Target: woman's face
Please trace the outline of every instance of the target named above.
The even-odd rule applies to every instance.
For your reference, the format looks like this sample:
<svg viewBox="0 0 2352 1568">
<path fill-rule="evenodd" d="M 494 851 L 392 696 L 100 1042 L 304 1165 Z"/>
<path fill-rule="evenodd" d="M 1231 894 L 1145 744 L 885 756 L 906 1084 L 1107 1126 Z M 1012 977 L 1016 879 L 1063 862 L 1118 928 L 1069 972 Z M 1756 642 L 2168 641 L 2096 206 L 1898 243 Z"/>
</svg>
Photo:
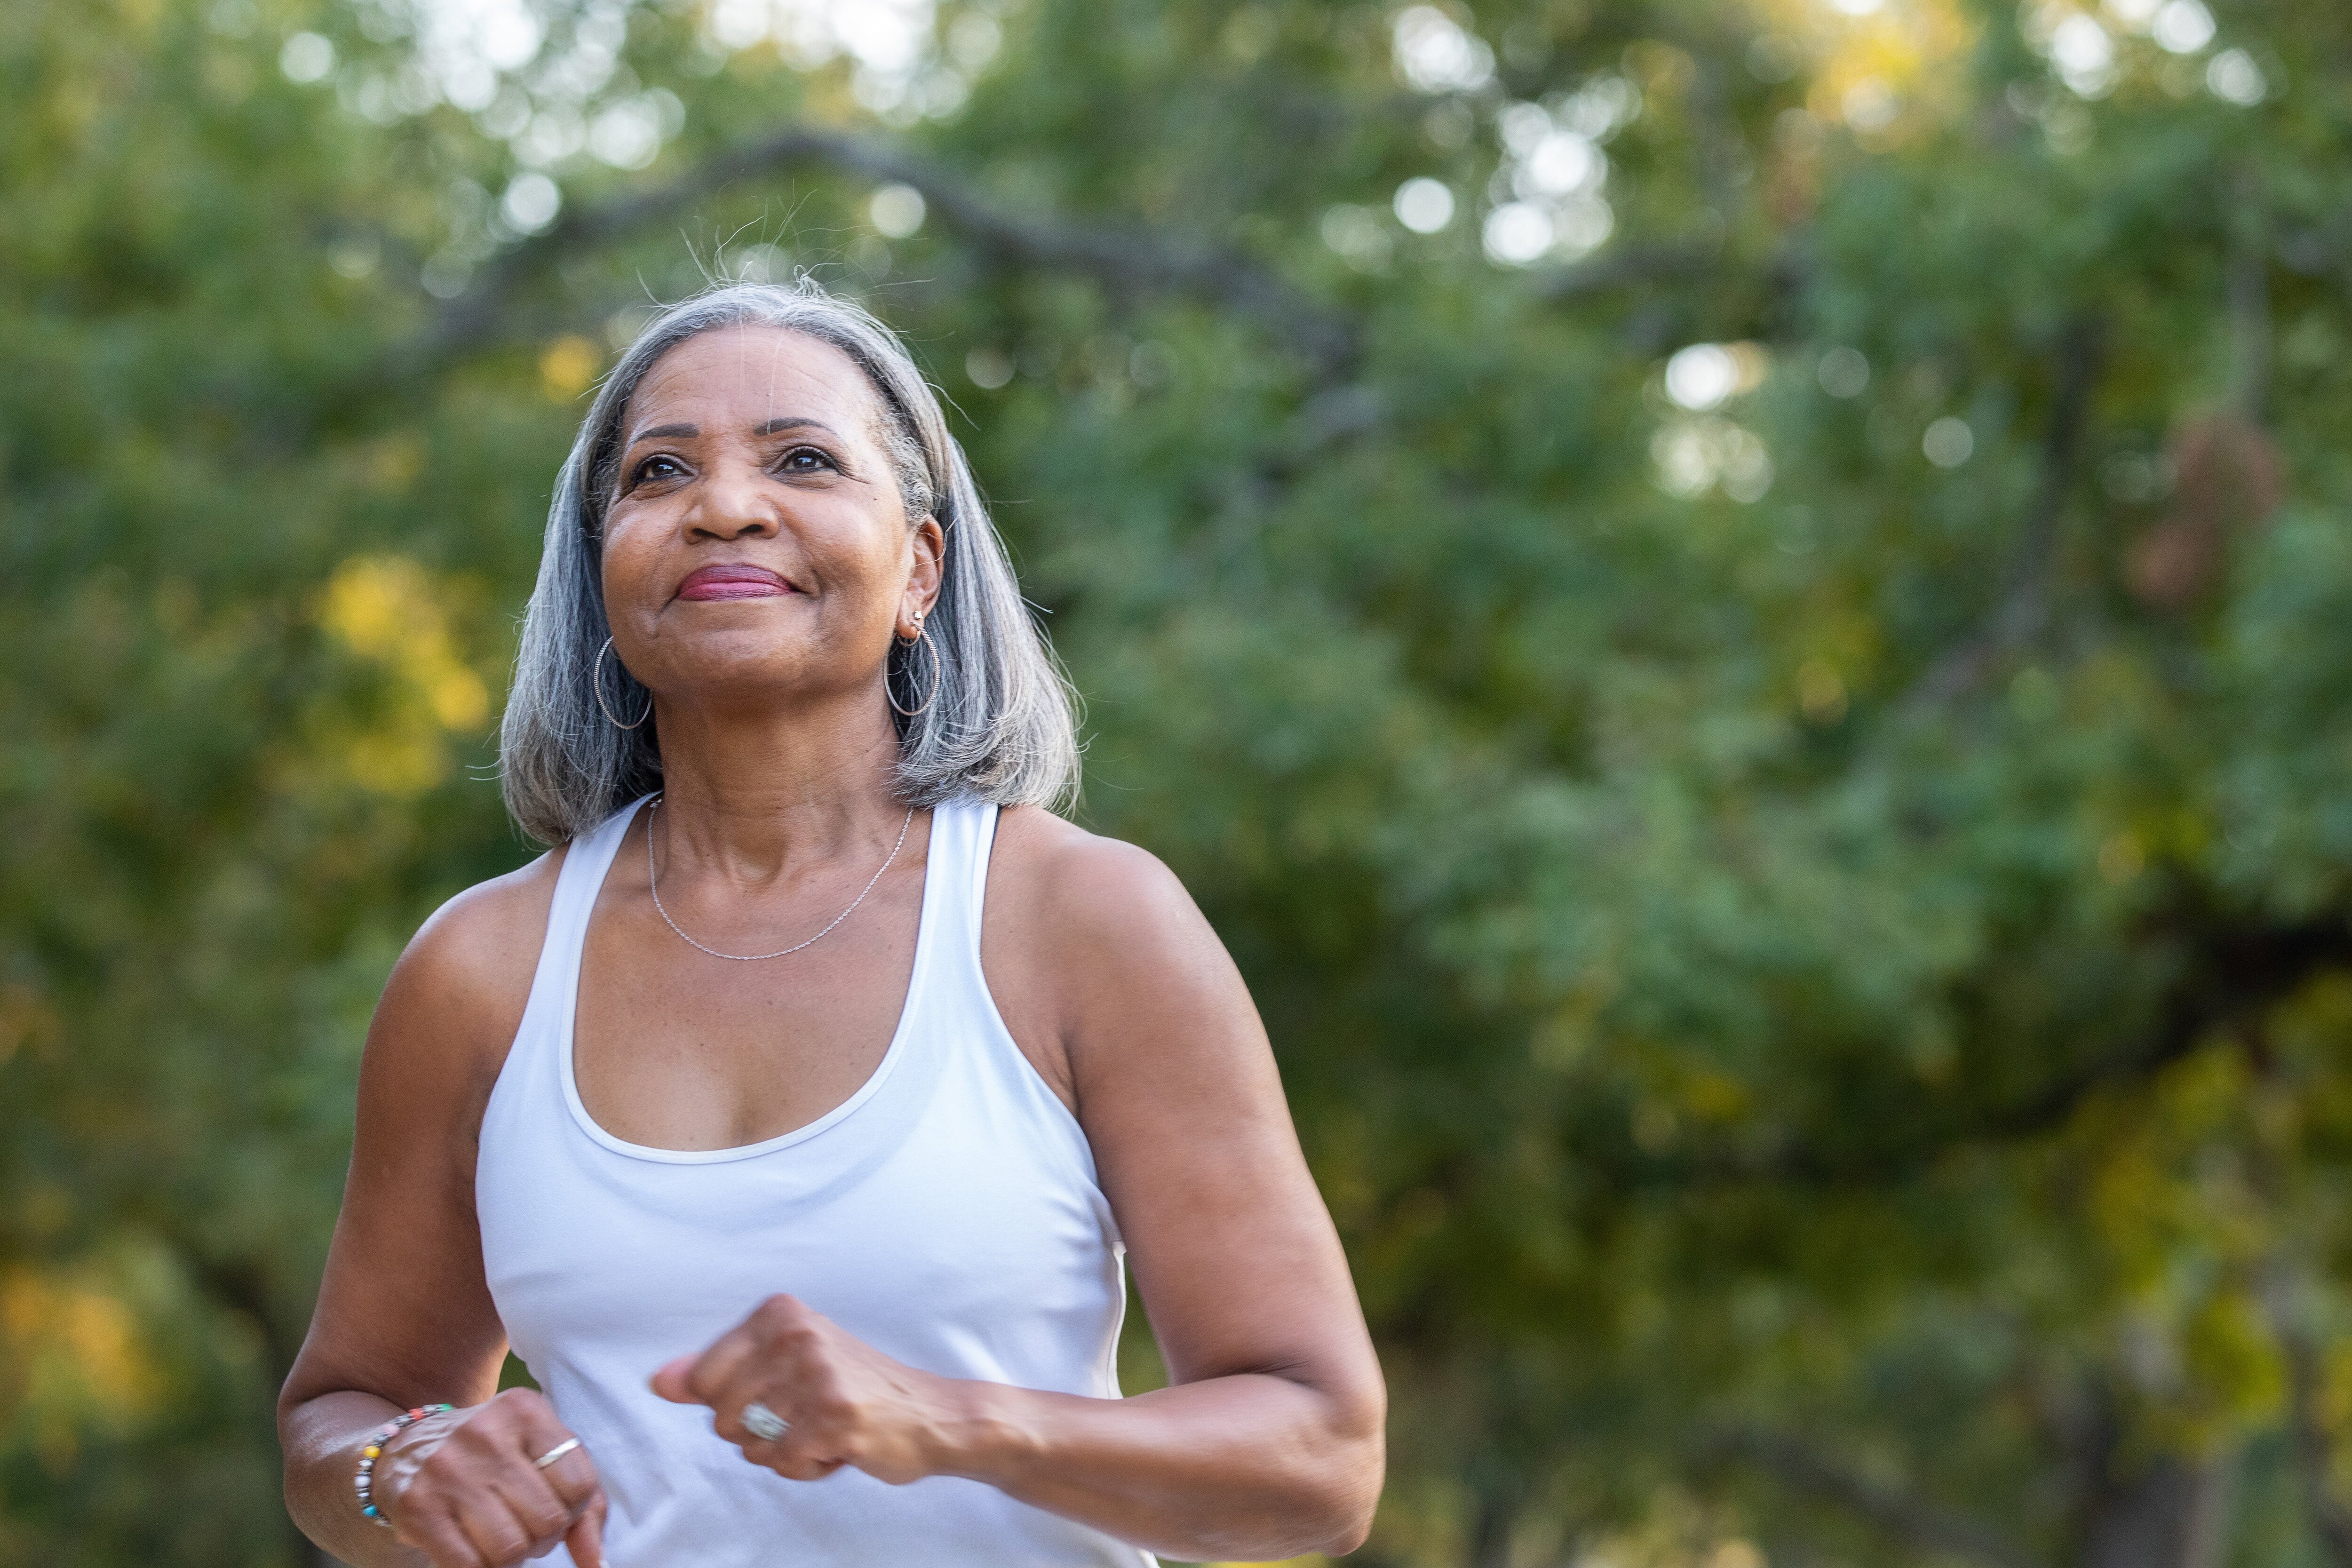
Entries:
<svg viewBox="0 0 2352 1568">
<path fill-rule="evenodd" d="M 884 445 L 881 401 L 855 363 L 833 346 L 783 329 L 747 326 L 704 332 L 666 352 L 638 385 L 624 412 L 622 456 L 604 531 L 602 577 L 615 652 L 632 673 L 667 702 L 804 700 L 879 687 L 890 640 L 927 613 L 938 589 L 941 531 L 928 516 L 911 526 Z"/>
</svg>

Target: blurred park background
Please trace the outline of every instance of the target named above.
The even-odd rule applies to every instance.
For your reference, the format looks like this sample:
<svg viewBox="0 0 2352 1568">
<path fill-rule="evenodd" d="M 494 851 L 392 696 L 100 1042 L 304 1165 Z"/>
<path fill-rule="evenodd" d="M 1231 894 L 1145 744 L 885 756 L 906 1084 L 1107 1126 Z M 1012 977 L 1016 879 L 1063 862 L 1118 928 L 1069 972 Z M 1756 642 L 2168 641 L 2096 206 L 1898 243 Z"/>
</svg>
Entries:
<svg viewBox="0 0 2352 1568">
<path fill-rule="evenodd" d="M 553 473 L 593 383 L 650 310 L 713 277 L 815 274 L 898 325 L 942 390 L 1090 713 L 1085 821 L 1171 860 L 1234 948 L 1270 1022 L 1307 1150 L 1346 1238 L 1395 1390 L 1391 1483 L 1365 1563 L 1382 1568 L 2352 1568 L 2352 9 L 2319 0 L 9 0 L 0 19 L 0 1564 L 284 1566 L 316 1561 L 283 1518 L 270 1405 L 306 1321 L 343 1172 L 362 1029 L 393 955 L 438 900 L 532 854 L 501 815 L 490 742 Z"/>
</svg>

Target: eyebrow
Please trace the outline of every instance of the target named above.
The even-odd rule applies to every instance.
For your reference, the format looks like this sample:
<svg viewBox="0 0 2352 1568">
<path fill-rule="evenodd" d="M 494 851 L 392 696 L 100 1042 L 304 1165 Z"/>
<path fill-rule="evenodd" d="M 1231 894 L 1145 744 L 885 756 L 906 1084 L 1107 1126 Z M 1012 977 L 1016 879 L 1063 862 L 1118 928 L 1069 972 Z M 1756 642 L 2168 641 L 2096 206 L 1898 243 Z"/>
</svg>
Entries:
<svg viewBox="0 0 2352 1568">
<path fill-rule="evenodd" d="M 804 416 L 782 416 L 766 421 L 755 429 L 754 435 L 763 437 L 805 428 L 816 429 L 839 438 L 838 433 L 821 420 Z M 640 430 L 631 437 L 627 444 L 632 447 L 648 439 L 667 438 L 698 439 L 701 433 L 698 426 L 688 423 L 677 423 L 647 427 Z"/>
</svg>

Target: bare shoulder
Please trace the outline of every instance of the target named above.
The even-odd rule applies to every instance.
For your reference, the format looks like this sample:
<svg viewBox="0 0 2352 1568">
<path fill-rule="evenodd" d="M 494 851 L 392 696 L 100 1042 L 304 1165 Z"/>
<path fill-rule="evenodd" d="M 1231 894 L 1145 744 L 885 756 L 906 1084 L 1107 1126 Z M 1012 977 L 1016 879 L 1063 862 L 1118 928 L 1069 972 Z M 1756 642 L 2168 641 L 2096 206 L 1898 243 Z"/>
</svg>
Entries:
<svg viewBox="0 0 2352 1568">
<path fill-rule="evenodd" d="M 1137 846 L 1094 834 L 1035 807 L 1004 810 L 991 866 L 982 953 L 989 984 L 1017 1044 L 1094 1133 L 1102 1106 L 1147 1080 L 1165 1087 L 1196 1071 L 1231 1075 L 1238 1062 L 1260 1059 L 1265 1044 L 1244 981 L 1212 927 L 1173 872 L 1156 857 Z"/>
<path fill-rule="evenodd" d="M 454 1071 L 460 1079 L 494 1079 L 526 1006 L 564 851 L 557 848 L 514 871 L 474 886 L 450 899 L 424 922 L 393 969 L 370 1035 L 366 1072 L 389 1068 L 406 1078 L 410 1070 Z"/>
<path fill-rule="evenodd" d="M 1088 831 L 1040 807 L 1006 807 L 1002 814 L 990 872 L 992 914 L 1001 913 L 1024 940 L 1041 942 L 1058 953 L 1095 956 L 1126 954 L 1147 963 L 1172 943 L 1184 947 L 1217 940 L 1179 879 L 1160 858 L 1139 847 Z"/>
</svg>

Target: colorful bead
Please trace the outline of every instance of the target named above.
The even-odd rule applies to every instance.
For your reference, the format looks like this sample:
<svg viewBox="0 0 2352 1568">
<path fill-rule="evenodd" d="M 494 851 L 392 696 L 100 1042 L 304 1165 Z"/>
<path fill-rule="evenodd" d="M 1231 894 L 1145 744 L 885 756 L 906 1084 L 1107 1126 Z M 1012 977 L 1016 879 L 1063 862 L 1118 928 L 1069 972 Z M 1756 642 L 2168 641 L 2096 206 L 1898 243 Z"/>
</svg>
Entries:
<svg viewBox="0 0 2352 1568">
<path fill-rule="evenodd" d="M 452 1411 L 455 1407 L 446 1403 L 413 1408 L 386 1423 L 363 1442 L 354 1478 L 354 1489 L 362 1517 L 385 1529 L 394 1528 L 372 1499 L 373 1471 L 374 1463 L 390 1439 L 408 1426 L 429 1416 Z"/>
</svg>

